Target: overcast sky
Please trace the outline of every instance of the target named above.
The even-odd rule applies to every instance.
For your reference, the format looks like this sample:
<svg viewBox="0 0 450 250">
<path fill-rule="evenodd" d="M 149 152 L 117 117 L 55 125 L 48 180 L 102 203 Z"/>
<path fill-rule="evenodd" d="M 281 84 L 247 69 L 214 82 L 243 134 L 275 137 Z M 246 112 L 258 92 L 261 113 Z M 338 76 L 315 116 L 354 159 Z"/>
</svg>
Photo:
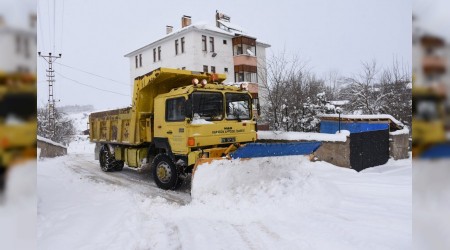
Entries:
<svg viewBox="0 0 450 250">
<path fill-rule="evenodd" d="M 338 0 L 252 1 L 231 0 L 223 1 L 198 0 L 190 1 L 179 0 L 173 1 L 65 0 L 57 0 L 54 17 L 53 0 L 39 0 L 37 9 L 38 19 L 38 50 L 44 53 L 51 52 L 64 54 L 56 62 L 115 80 L 111 81 L 56 64 L 55 67 L 57 72 L 55 92 L 56 98 L 61 100 L 58 105 L 77 104 L 92 104 L 98 109 L 103 109 L 130 105 L 130 97 L 89 88 L 80 84 L 86 84 L 126 95 L 130 94 L 129 85 L 129 62 L 123 55 L 152 42 L 165 34 L 165 25 L 172 25 L 176 29 L 180 28 L 182 15 L 191 15 L 193 23 L 204 21 L 214 24 L 216 10 L 229 15 L 232 22 L 244 28 L 252 35 L 272 46 L 268 51 L 269 55 L 282 51 L 298 54 L 302 60 L 307 61 L 309 68 L 320 76 L 330 71 L 337 71 L 343 75 L 355 73 L 360 69 L 361 61 L 376 60 L 380 66 L 388 66 L 395 57 L 407 65 L 411 65 L 411 2 L 407 0 Z M 38 58 L 38 101 L 41 106 L 47 102 L 47 85 L 45 81 L 45 62 Z M 53 27 L 53 17 L 57 23 Z M 74 79 L 77 83 L 65 78 Z"/>
<path fill-rule="evenodd" d="M 420 27 L 424 30 L 431 33 L 444 36 L 450 42 L 450 1 L 446 0 L 413 0 L 412 5 L 412 9 L 417 18 L 417 22 Z"/>
</svg>

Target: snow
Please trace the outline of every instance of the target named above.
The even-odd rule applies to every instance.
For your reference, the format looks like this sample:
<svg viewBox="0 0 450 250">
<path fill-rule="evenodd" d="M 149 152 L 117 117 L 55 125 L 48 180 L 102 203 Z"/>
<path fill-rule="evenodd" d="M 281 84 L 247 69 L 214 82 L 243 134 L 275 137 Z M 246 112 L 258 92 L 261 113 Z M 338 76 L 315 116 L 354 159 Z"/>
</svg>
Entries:
<svg viewBox="0 0 450 250">
<path fill-rule="evenodd" d="M 411 160 L 390 161 L 385 165 L 365 170 L 359 173 L 353 170 L 334 166 L 325 162 L 311 162 L 304 156 L 257 158 L 245 161 L 235 160 L 214 161 L 198 168 L 192 184 L 192 200 L 187 190 L 176 191 L 164 191 L 157 188 L 148 174 L 141 174 L 126 167 L 122 172 L 104 173 L 93 159 L 93 151 L 89 152 L 89 142 L 81 140 L 70 145 L 67 156 L 39 161 L 37 171 L 38 195 L 37 240 L 39 249 L 265 249 L 410 249 L 412 240 L 411 203 Z"/>
<path fill-rule="evenodd" d="M 349 131 L 345 132 L 344 130 L 341 130 L 341 134 L 338 133 L 334 134 L 317 133 L 309 132 L 293 132 L 271 131 L 257 131 L 259 141 L 260 140 L 278 140 L 301 141 L 318 141 L 341 142 L 345 142 L 349 135 Z"/>
<path fill-rule="evenodd" d="M 405 125 L 402 129 L 394 131 L 389 133 L 391 135 L 398 135 L 405 134 L 409 134 L 409 130 Z"/>
<path fill-rule="evenodd" d="M 450 238 L 447 236 L 450 231 L 450 181 L 449 183 L 450 176 L 449 159 L 441 159 L 439 160 L 415 160 L 414 164 L 413 179 L 414 183 L 413 188 L 413 209 L 414 213 L 413 222 L 413 228 L 414 236 L 413 241 L 414 249 L 450 249 Z"/>
<path fill-rule="evenodd" d="M 36 204 L 37 200 L 36 189 L 36 161 L 28 161 L 10 168 L 7 176 L 7 180 L 4 197 L 0 193 L 0 240 L 2 249 L 36 249 L 36 215 L 37 211 Z"/>
<path fill-rule="evenodd" d="M 42 137 L 38 135 L 37 136 L 37 140 L 51 144 L 57 146 L 65 148 L 67 148 L 67 147 L 59 143 L 53 141 L 49 139 Z"/>
<path fill-rule="evenodd" d="M 348 104 L 350 101 L 348 100 L 337 100 L 333 101 L 330 101 L 330 104 L 337 106 L 340 106 Z"/>
<path fill-rule="evenodd" d="M 201 125 L 214 124 L 214 123 L 201 118 L 194 118 L 191 123 L 193 125 Z"/>
</svg>

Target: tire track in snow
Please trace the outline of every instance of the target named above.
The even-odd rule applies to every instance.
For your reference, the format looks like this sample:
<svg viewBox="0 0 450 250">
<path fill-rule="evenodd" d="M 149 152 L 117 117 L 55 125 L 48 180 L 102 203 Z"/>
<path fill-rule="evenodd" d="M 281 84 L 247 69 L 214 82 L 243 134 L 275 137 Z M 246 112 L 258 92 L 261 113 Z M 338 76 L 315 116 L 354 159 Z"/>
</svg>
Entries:
<svg viewBox="0 0 450 250">
<path fill-rule="evenodd" d="M 92 181 L 100 183 L 104 183 L 114 185 L 118 185 L 133 192 L 138 192 L 143 195 L 153 197 L 161 197 L 171 202 L 174 202 L 178 204 L 183 205 L 190 203 L 191 199 L 189 191 L 186 187 L 190 183 L 184 184 L 185 187 L 178 191 L 167 191 L 159 189 L 153 181 L 153 178 L 149 172 L 145 172 L 141 173 L 133 169 L 126 167 L 120 172 L 102 172 L 98 164 L 98 161 L 88 159 L 92 157 L 91 155 L 76 154 L 72 155 L 68 154 L 67 161 L 63 164 L 75 173 L 80 175 L 81 178 L 87 178 Z"/>
</svg>

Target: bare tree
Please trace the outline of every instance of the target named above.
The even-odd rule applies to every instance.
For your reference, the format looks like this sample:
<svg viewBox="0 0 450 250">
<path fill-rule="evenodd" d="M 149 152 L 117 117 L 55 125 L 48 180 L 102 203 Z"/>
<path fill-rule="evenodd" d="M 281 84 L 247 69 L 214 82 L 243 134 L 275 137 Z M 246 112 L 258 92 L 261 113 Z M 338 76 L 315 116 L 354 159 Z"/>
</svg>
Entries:
<svg viewBox="0 0 450 250">
<path fill-rule="evenodd" d="M 37 133 L 38 135 L 56 142 L 61 143 L 67 145 L 71 142 L 76 132 L 76 129 L 73 123 L 73 120 L 68 117 L 65 113 L 61 112 L 56 108 L 55 115 L 56 120 L 54 129 L 50 127 L 48 116 L 49 113 L 47 108 L 38 108 L 37 113 L 38 122 Z"/>
<path fill-rule="evenodd" d="M 371 62 L 362 62 L 362 72 L 351 77 L 346 78 L 347 85 L 342 88 L 340 92 L 341 99 L 349 100 L 349 104 L 346 107 L 348 111 L 356 112 L 366 114 L 378 114 L 382 106 L 383 101 L 386 97 L 385 93 L 382 93 L 379 87 L 378 80 L 379 69 L 378 68 L 375 59 Z"/>
<path fill-rule="evenodd" d="M 307 69 L 307 64 L 301 61 L 297 55 L 293 55 L 289 58 L 286 57 L 286 52 L 281 53 L 273 56 L 268 60 L 265 71 L 260 70 L 260 79 L 264 79 L 261 83 L 263 98 L 266 102 L 262 107 L 262 115 L 263 121 L 268 123 L 271 129 L 277 130 L 296 131 L 317 131 L 319 123 L 317 118 L 317 114 L 324 112 L 326 96 L 331 94 L 332 89 L 327 87 L 324 80 L 318 78 Z M 321 94 L 319 99 L 318 93 Z"/>
</svg>

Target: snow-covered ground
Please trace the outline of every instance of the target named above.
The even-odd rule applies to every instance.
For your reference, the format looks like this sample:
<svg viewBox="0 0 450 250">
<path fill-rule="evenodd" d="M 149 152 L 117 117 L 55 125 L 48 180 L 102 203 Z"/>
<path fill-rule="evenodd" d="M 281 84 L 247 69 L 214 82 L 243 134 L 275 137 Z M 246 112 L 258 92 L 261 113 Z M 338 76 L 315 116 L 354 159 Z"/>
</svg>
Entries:
<svg viewBox="0 0 450 250">
<path fill-rule="evenodd" d="M 436 160 L 415 160 L 413 174 L 413 208 L 414 214 L 413 221 L 414 243 L 414 249 L 450 249 L 450 240 L 449 236 L 450 228 L 450 159 L 438 159 Z"/>
<path fill-rule="evenodd" d="M 36 205 L 37 198 L 36 191 L 36 161 L 29 161 L 13 166 L 9 171 L 7 177 L 6 187 L 3 194 L 0 194 L 0 249 L 15 249 L 19 250 L 32 249 L 36 249 L 36 214 L 37 210 Z"/>
<path fill-rule="evenodd" d="M 156 187 L 149 173 L 139 173 L 126 167 L 122 172 L 102 173 L 93 155 L 93 147 L 84 136 L 70 145 L 68 156 L 39 161 L 37 174 L 38 190 L 38 220 L 37 237 L 39 249 L 265 249 L 410 249 L 412 245 L 411 219 L 412 213 L 412 175 L 411 160 L 390 161 L 385 165 L 357 172 L 322 162 L 311 162 L 304 156 L 261 158 L 244 161 L 219 161 L 199 168 L 192 182 L 191 197 L 187 183 L 179 192 L 161 190 Z"/>
</svg>

